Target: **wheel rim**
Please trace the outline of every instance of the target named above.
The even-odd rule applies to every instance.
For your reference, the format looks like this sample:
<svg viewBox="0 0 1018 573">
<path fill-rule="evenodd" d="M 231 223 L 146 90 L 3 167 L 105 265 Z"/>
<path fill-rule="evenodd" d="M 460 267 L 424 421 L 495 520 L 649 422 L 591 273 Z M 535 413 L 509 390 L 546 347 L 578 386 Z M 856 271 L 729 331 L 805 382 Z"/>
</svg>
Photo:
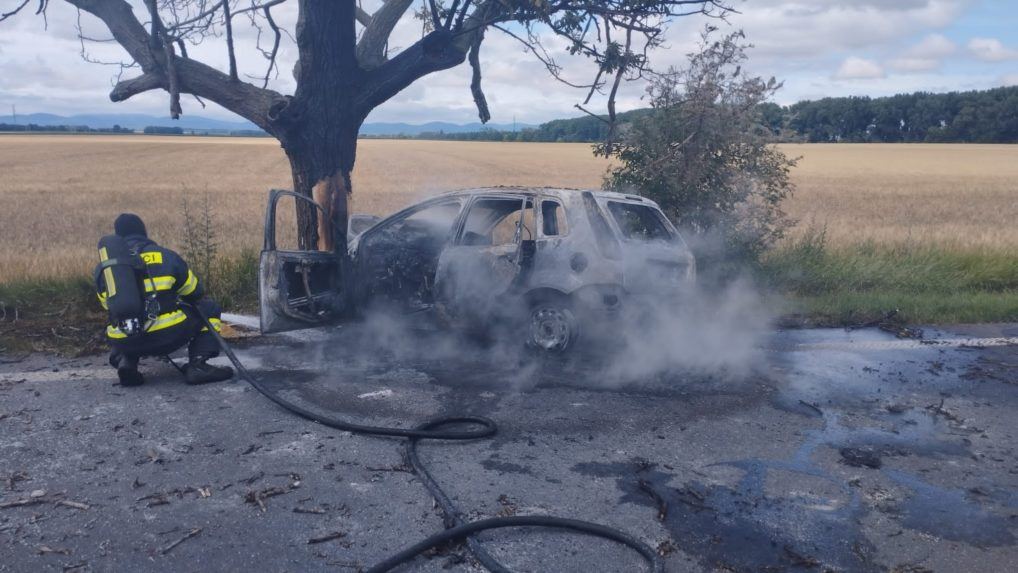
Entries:
<svg viewBox="0 0 1018 573">
<path fill-rule="evenodd" d="M 572 335 L 571 317 L 562 309 L 542 307 L 532 311 L 530 327 L 531 339 L 536 346 L 545 350 L 559 350 L 567 347 Z"/>
</svg>

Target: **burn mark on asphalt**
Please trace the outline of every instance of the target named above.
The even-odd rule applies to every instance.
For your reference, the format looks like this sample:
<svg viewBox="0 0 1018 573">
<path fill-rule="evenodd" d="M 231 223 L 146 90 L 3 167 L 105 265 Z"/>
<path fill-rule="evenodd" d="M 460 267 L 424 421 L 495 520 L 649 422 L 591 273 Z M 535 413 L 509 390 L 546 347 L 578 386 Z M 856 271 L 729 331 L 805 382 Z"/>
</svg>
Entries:
<svg viewBox="0 0 1018 573">
<path fill-rule="evenodd" d="M 915 476 L 899 471 L 889 470 L 884 473 L 897 483 L 911 490 L 913 494 L 900 505 L 902 523 L 905 527 L 947 539 L 964 542 L 978 547 L 1010 545 L 1016 541 L 1010 529 L 1013 525 L 1012 520 L 988 512 L 970 498 L 969 491 L 940 488 L 924 482 Z M 1018 509 L 1018 500 L 1007 500 L 1004 505 Z"/>
<path fill-rule="evenodd" d="M 891 415 L 891 430 L 868 427 L 847 427 L 841 423 L 841 413 L 825 411 L 823 427 L 806 432 L 804 441 L 788 460 L 745 459 L 713 464 L 741 469 L 743 475 L 735 485 L 710 484 L 697 480 L 681 483 L 682 478 L 643 461 L 607 463 L 595 462 L 577 464 L 572 471 L 596 477 L 613 477 L 622 495 L 619 502 L 641 505 L 654 510 L 681 549 L 698 556 L 703 566 L 739 570 L 809 570 L 820 564 L 830 568 L 863 571 L 880 569 L 871 558 L 876 552 L 859 525 L 869 510 L 851 484 L 831 474 L 813 462 L 813 455 L 820 447 L 848 450 L 864 449 L 880 456 L 970 456 L 966 444 L 946 439 L 934 416 L 922 410 Z M 936 488 L 905 472 L 877 468 L 913 494 L 892 506 L 892 513 L 900 517 L 904 527 L 980 546 L 1013 543 L 1007 520 L 987 512 L 961 492 Z M 768 496 L 765 489 L 769 470 L 789 472 L 830 482 L 840 493 L 832 499 Z"/>
<path fill-rule="evenodd" d="M 867 559 L 874 551 L 861 532 L 858 520 L 863 511 L 857 499 L 828 511 L 814 510 L 801 500 L 767 497 L 763 488 L 768 466 L 761 462 L 732 463 L 744 471 L 742 479 L 734 486 L 707 484 L 695 479 L 675 488 L 676 476 L 640 462 L 626 463 L 590 462 L 576 465 L 573 470 L 586 475 L 616 478 L 617 486 L 623 493 L 619 503 L 631 503 L 650 508 L 659 515 L 678 547 L 688 554 L 696 555 L 704 567 L 741 571 L 748 570 L 807 571 L 822 563 L 832 568 L 865 571 L 878 569 Z M 647 489 L 654 491 L 656 496 L 648 495 Z"/>
</svg>

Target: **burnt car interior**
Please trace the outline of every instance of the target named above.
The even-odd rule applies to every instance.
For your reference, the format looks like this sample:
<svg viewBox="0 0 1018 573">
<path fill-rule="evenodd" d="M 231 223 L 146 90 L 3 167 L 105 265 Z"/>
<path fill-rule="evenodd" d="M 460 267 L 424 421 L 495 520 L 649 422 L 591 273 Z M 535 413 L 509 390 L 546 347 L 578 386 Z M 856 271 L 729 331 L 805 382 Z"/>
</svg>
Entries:
<svg viewBox="0 0 1018 573">
<path fill-rule="evenodd" d="M 400 307 L 407 313 L 431 308 L 435 301 L 436 271 L 443 251 L 448 245 L 462 206 L 461 199 L 451 199 L 423 207 L 393 221 L 367 231 L 358 250 L 359 278 L 365 302 Z M 472 201 L 454 245 L 460 252 L 460 263 L 470 262 L 471 266 L 485 264 L 470 253 L 482 259 L 491 259 L 484 268 L 498 275 L 516 275 L 515 271 L 529 252 L 532 256 L 535 233 L 534 202 L 532 198 L 482 198 Z"/>
<path fill-rule="evenodd" d="M 433 288 L 438 259 L 446 242 L 462 206 L 460 200 L 450 200 L 425 206 L 387 224 L 367 231 L 359 247 L 359 275 L 365 298 L 369 301 L 405 306 L 408 311 L 420 310 L 433 304 Z"/>
</svg>

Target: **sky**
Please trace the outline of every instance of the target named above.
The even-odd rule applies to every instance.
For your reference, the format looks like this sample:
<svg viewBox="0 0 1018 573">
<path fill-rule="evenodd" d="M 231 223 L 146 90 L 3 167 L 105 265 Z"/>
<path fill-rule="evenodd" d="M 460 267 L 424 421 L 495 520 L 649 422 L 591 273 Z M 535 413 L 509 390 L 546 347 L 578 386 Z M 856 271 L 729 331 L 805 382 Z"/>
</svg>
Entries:
<svg viewBox="0 0 1018 573">
<path fill-rule="evenodd" d="M 669 25 L 664 45 L 649 56 L 654 69 L 681 66 L 707 23 L 720 26 L 721 32 L 742 29 L 752 45 L 746 71 L 785 83 L 775 100 L 782 104 L 830 96 L 864 95 L 880 96 L 917 91 L 941 92 L 1018 85 L 1018 0 L 730 0 L 737 11 L 721 22 L 700 16 L 679 18 Z M 0 121 L 9 120 L 11 106 L 16 104 L 18 113 L 46 112 L 67 115 L 83 113 L 141 113 L 162 116 L 169 114 L 166 92 L 148 92 L 116 105 L 107 98 L 120 67 L 84 61 L 76 30 L 78 15 L 71 5 L 52 0 L 45 20 L 28 11 L 0 24 Z M 519 42 L 497 31 L 489 31 L 481 52 L 485 88 L 494 123 L 535 123 L 582 114 L 573 106 L 583 100 L 586 92 L 557 83 Z M 471 123 L 478 119 L 470 93 L 470 67 L 464 65 L 422 79 L 373 112 L 367 121 Z M 240 18 L 234 23 L 241 76 L 264 74 L 265 60 L 256 49 L 256 32 Z M 552 37 L 546 44 L 568 79 L 577 83 L 589 82 L 595 70 L 592 61 L 565 54 L 562 42 Z M 285 39 L 280 54 L 280 71 L 269 87 L 290 94 L 295 86 L 291 72 L 297 49 Z M 226 70 L 225 44 L 217 38 L 189 48 L 190 56 Z M 405 18 L 396 28 L 390 45 L 395 51 L 421 37 L 420 22 Z M 240 119 L 210 102 L 205 109 L 194 98 L 182 97 L 184 113 L 224 119 Z M 619 111 L 645 106 L 643 82 L 626 84 L 619 95 Z M 88 60 L 120 61 L 125 55 L 114 43 L 91 43 L 85 47 Z M 81 27 L 90 38 L 106 38 L 101 22 L 82 14 Z M 276 20 L 291 28 L 296 16 L 292 1 L 273 10 Z M 605 97 L 598 97 L 587 106 L 593 112 L 605 111 Z M 5 12 L 21 0 L 0 0 L 0 12 Z M 364 9 L 371 12 L 381 0 L 363 0 Z M 132 0 L 136 14 L 143 14 L 140 1 Z M 132 77 L 138 70 L 126 70 L 123 77 Z"/>
</svg>

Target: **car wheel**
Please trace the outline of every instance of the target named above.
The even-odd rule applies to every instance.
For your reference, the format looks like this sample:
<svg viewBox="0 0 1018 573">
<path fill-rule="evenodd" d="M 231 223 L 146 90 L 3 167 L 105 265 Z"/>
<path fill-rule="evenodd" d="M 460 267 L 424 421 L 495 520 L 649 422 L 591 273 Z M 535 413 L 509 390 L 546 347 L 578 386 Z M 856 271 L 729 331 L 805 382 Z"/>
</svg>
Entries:
<svg viewBox="0 0 1018 573">
<path fill-rule="evenodd" d="M 578 323 L 572 310 L 566 300 L 543 300 L 532 303 L 527 328 L 527 346 L 546 353 L 562 353 L 575 346 L 579 334 Z"/>
</svg>

